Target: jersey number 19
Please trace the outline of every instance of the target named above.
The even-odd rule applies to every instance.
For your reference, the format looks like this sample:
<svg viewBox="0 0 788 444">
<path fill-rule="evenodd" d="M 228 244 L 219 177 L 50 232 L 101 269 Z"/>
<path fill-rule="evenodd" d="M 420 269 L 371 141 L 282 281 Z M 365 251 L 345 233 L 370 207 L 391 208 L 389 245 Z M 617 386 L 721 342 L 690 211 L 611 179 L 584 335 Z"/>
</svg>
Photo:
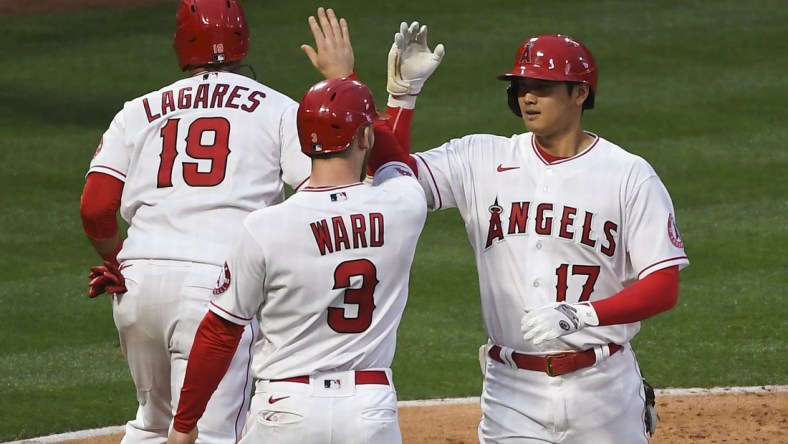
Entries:
<svg viewBox="0 0 788 444">
<path fill-rule="evenodd" d="M 183 180 L 187 185 L 195 187 L 205 187 L 216 186 L 224 180 L 227 166 L 227 159 L 230 153 L 229 144 L 230 122 L 224 118 L 219 117 L 207 118 L 198 118 L 189 126 L 185 140 L 186 144 L 185 152 L 191 159 L 206 160 L 210 161 L 210 168 L 206 171 L 199 171 L 197 162 L 182 162 L 182 168 Z M 178 153 L 177 148 L 179 119 L 169 119 L 166 124 L 161 130 L 162 146 L 157 184 L 157 188 L 165 188 L 173 186 L 172 178 L 175 159 Z M 210 143 L 204 144 L 205 140 L 212 140 Z"/>
</svg>

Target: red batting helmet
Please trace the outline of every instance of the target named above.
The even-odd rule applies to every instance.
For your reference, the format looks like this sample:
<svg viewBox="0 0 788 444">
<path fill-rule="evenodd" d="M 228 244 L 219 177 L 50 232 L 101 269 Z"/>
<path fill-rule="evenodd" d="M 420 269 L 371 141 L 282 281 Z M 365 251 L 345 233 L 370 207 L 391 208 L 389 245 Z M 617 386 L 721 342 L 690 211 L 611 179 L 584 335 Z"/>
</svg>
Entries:
<svg viewBox="0 0 788 444">
<path fill-rule="evenodd" d="M 173 43 L 178 59 L 180 68 L 185 71 L 187 66 L 196 66 L 208 64 L 217 64 L 242 60 L 249 52 L 249 29 L 240 3 L 236 0 L 182 0 L 176 15 L 176 30 Z"/>
<path fill-rule="evenodd" d="M 584 109 L 591 109 L 594 105 L 594 100 L 597 89 L 597 71 L 596 64 L 590 51 L 579 41 L 569 36 L 558 34 L 536 35 L 524 41 L 519 47 L 515 57 L 513 69 L 498 77 L 498 79 L 512 81 L 519 77 L 555 81 L 564 81 L 585 83 L 591 87 L 591 93 L 583 105 Z M 516 89 L 510 87 L 510 108 L 513 94 L 516 108 L 512 108 L 516 115 L 520 115 L 519 107 L 516 102 Z"/>
<path fill-rule="evenodd" d="M 361 127 L 379 120 L 386 120 L 388 116 L 377 112 L 371 91 L 361 82 L 349 79 L 334 79 L 322 81 L 312 86 L 305 94 L 300 103 L 297 114 L 298 133 L 302 151 L 309 156 L 345 151 L 350 145 Z"/>
</svg>

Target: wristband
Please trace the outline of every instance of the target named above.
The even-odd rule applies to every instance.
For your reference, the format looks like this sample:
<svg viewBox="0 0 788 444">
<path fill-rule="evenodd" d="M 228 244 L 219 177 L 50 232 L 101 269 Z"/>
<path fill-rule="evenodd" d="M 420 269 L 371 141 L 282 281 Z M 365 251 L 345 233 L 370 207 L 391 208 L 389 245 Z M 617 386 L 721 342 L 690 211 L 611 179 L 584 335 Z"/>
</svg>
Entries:
<svg viewBox="0 0 788 444">
<path fill-rule="evenodd" d="M 405 95 L 400 95 L 396 96 L 389 94 L 388 99 L 387 105 L 390 107 L 408 109 L 414 109 L 416 103 L 417 95 L 413 95 L 409 94 Z"/>
</svg>

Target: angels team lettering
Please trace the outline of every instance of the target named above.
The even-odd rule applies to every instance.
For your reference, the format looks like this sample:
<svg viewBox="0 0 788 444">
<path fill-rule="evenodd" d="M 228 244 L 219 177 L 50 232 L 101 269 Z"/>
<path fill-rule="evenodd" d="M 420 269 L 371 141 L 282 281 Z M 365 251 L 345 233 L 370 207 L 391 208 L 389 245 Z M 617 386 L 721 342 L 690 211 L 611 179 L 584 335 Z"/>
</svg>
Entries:
<svg viewBox="0 0 788 444">
<path fill-rule="evenodd" d="M 591 249 L 598 249 L 603 254 L 609 257 L 613 257 L 617 248 L 616 235 L 619 226 L 611 221 L 598 222 L 599 216 L 593 213 L 568 206 L 561 207 L 550 203 L 512 202 L 508 212 L 508 220 L 502 217 L 505 212 L 496 199 L 494 204 L 489 207 L 490 217 L 487 237 L 485 248 L 490 248 L 494 243 L 504 240 L 508 235 L 527 234 L 531 228 L 534 234 L 542 236 L 550 236 L 575 241 Z M 602 239 L 592 233 L 593 225 L 601 226 Z"/>
<path fill-rule="evenodd" d="M 310 224 L 316 243 L 321 255 L 350 249 L 382 247 L 384 240 L 384 219 L 382 214 L 378 213 L 352 214 L 348 216 L 335 216 L 329 219 L 323 219 Z"/>
<path fill-rule="evenodd" d="M 213 84 L 207 83 L 199 85 L 196 89 L 189 85 L 178 90 L 162 90 L 159 104 L 152 107 L 148 98 L 143 99 L 143 104 L 148 122 L 152 122 L 174 111 L 183 109 L 214 108 L 226 108 L 239 109 L 251 113 L 261 104 L 261 100 L 266 97 L 265 93 L 237 85 L 232 87 L 227 84 Z"/>
</svg>

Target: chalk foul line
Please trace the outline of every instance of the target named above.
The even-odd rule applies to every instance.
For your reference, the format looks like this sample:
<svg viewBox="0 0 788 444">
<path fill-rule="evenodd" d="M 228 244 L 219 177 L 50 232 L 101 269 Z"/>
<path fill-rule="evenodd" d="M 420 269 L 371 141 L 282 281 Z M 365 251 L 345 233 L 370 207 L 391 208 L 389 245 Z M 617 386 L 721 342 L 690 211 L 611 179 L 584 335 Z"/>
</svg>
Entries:
<svg viewBox="0 0 788 444">
<path fill-rule="evenodd" d="M 693 388 L 668 388 L 655 390 L 658 399 L 663 396 L 667 397 L 676 396 L 730 395 L 741 394 L 758 394 L 788 392 L 788 385 L 763 385 L 765 386 L 735 387 Z M 88 439 L 108 435 L 123 433 L 125 426 L 113 426 L 103 428 L 80 431 L 10 442 L 5 444 L 32 444 L 55 443 L 72 440 Z M 479 404 L 480 397 L 468 397 L 466 398 L 452 398 L 421 400 L 402 401 L 398 402 L 398 407 L 424 407 L 446 405 Z"/>
</svg>

